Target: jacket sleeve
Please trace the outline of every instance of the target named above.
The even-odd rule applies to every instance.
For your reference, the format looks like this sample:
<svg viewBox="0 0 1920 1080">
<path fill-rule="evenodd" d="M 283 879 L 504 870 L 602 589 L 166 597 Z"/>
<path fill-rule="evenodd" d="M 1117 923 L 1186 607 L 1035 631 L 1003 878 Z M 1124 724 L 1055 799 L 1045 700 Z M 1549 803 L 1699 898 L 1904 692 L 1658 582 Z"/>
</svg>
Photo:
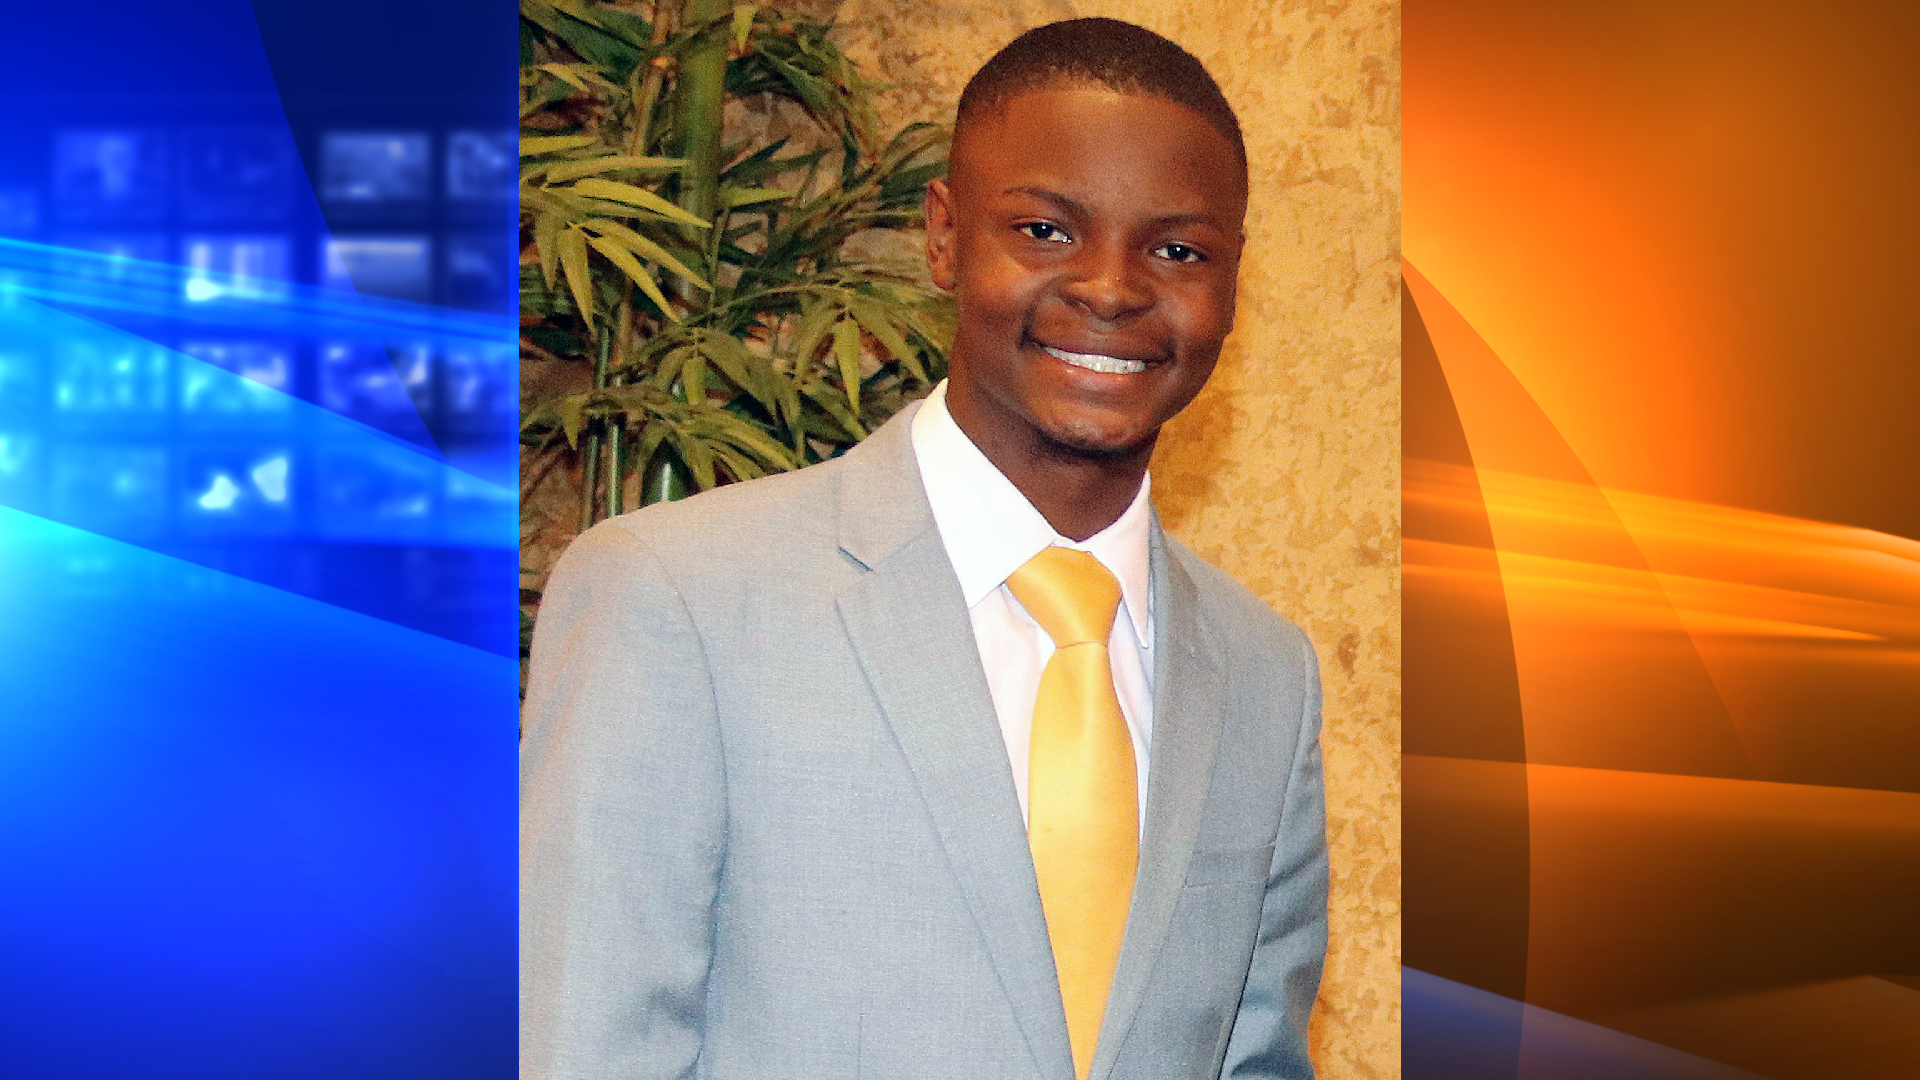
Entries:
<svg viewBox="0 0 1920 1080">
<path fill-rule="evenodd" d="M 702 643 L 687 605 L 658 560 L 626 522 L 614 521 L 583 533 L 557 564 L 545 595 L 533 643 L 521 756 L 521 1076 L 538 1080 L 691 1077 L 701 1050 L 716 895 L 724 851 L 725 791 L 713 685 Z"/>
<path fill-rule="evenodd" d="M 1327 944 L 1328 864 L 1324 793 L 1319 745 L 1321 694 L 1317 662 L 1304 636 L 1296 638 L 1305 673 L 1298 736 L 1285 790 L 1283 807 L 1249 975 L 1227 1046 L 1222 1076 L 1242 1080 L 1311 1080 L 1314 1074 L 1309 1052 L 1308 1021 L 1318 990 Z"/>
</svg>

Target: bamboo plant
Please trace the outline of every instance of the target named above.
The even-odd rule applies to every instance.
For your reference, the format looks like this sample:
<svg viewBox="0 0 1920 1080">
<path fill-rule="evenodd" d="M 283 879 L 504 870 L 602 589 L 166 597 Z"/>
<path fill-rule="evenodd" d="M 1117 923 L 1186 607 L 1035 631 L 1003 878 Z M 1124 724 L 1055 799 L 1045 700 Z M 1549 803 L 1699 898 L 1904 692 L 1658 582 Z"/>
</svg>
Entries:
<svg viewBox="0 0 1920 1080">
<path fill-rule="evenodd" d="M 521 314 L 523 355 L 580 367 L 578 387 L 523 404 L 524 492 L 558 465 L 578 469 L 581 527 L 626 509 L 635 480 L 642 504 L 808 464 L 840 453 L 941 377 L 951 309 L 917 264 L 874 257 L 878 236 L 918 229 L 924 185 L 944 170 L 945 130 L 915 123 L 883 136 L 872 106 L 874 88 L 828 37 L 829 25 L 764 6 L 717 0 L 659 0 L 651 5 L 567 0 L 521 0 Z M 782 110 L 804 117 L 791 138 L 728 140 L 729 101 L 733 112 Z"/>
</svg>

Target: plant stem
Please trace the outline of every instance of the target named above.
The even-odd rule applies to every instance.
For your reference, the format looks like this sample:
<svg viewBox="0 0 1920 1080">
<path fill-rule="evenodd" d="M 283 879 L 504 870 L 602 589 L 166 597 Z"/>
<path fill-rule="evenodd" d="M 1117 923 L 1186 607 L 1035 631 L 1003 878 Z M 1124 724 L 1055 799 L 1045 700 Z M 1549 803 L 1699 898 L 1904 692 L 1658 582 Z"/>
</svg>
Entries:
<svg viewBox="0 0 1920 1080">
<path fill-rule="evenodd" d="M 689 493 L 687 480 L 683 469 L 679 467 L 671 455 L 663 448 L 655 453 L 644 474 L 640 499 L 642 506 L 683 498 Z"/>
<path fill-rule="evenodd" d="M 636 155 L 645 154 L 649 147 L 653 114 L 663 82 L 666 65 L 650 61 L 633 103 L 628 132 L 627 153 Z M 624 510 L 625 434 L 625 419 L 617 419 L 612 423 L 611 475 L 606 496 L 608 517 L 618 516 Z M 633 284 L 630 279 L 623 284 L 623 299 L 618 312 L 619 337 L 616 346 L 618 368 L 625 369 L 633 319 L 631 300 Z M 651 43 L 657 48 L 668 36 L 671 13 L 666 2 L 654 4 Z M 643 489 L 641 505 L 649 503 Z"/>
<path fill-rule="evenodd" d="M 627 153 L 637 155 L 646 154 L 652 134 L 651 125 L 667 66 L 662 56 L 646 63 L 647 70 L 638 92 L 633 101 L 633 112 L 629 125 Z M 665 0 L 654 5 L 651 44 L 656 48 L 664 43 L 670 32 L 671 11 Z"/>
<path fill-rule="evenodd" d="M 581 531 L 593 525 L 602 454 L 602 423 L 598 420 L 590 420 L 586 450 L 583 457 L 582 482 Z M 598 390 L 607 388 L 609 361 L 614 342 L 614 330 L 611 319 L 602 321 L 596 337 L 596 350 L 593 379 L 593 387 Z"/>
<path fill-rule="evenodd" d="M 623 511 L 625 459 L 625 424 L 623 418 L 614 418 L 610 424 L 609 471 L 606 496 L 606 515 L 610 518 L 619 516 Z"/>
<path fill-rule="evenodd" d="M 732 10 L 732 0 L 686 0 L 683 23 L 685 27 L 705 26 L 696 42 L 688 51 L 682 67 L 677 95 L 681 111 L 682 153 L 687 162 L 683 172 L 682 206 L 707 222 L 715 219 L 722 139 L 722 126 L 727 48 L 728 18 Z"/>
<path fill-rule="evenodd" d="M 607 420 L 610 440 L 606 501 L 606 513 L 609 518 L 618 516 L 623 512 L 626 418 L 622 415 L 614 415 Z M 609 374 L 608 384 L 624 383 L 627 353 L 631 335 L 632 313 L 632 280 L 623 283 L 623 295 L 615 311 L 615 333 L 610 368 L 618 370 L 619 374 Z"/>
<path fill-rule="evenodd" d="M 685 0 L 682 27 L 704 27 L 694 45 L 687 51 L 680 67 L 675 96 L 679 110 L 680 154 L 687 161 L 682 173 L 681 206 L 712 225 L 709 234 L 723 227 L 718 220 L 718 179 L 721 161 L 728 28 L 733 0 Z M 641 496 L 642 505 L 682 498 L 689 492 L 685 472 L 663 446 L 645 466 Z M 701 237 L 688 228 L 687 239 L 707 255 L 703 271 L 713 281 L 718 266 L 717 247 L 712 236 Z M 700 313 L 711 301 L 698 290 L 683 284 L 678 293 L 691 312 Z"/>
</svg>

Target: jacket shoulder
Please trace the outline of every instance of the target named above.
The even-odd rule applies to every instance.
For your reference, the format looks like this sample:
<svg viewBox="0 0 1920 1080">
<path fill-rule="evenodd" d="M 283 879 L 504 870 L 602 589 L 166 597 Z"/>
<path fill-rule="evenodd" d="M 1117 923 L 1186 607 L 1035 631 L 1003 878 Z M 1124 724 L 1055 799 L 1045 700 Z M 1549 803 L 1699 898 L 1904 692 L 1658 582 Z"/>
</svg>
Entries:
<svg viewBox="0 0 1920 1080">
<path fill-rule="evenodd" d="M 1309 665 L 1315 665 L 1314 649 L 1303 630 L 1292 620 L 1278 612 L 1239 581 L 1206 560 L 1170 535 L 1165 535 L 1165 545 L 1170 559 L 1178 563 L 1194 584 L 1201 609 L 1208 620 L 1223 631 L 1228 642 L 1238 645 L 1256 643 L 1274 655 L 1284 657 L 1299 656 Z"/>
<path fill-rule="evenodd" d="M 793 471 L 730 484 L 675 501 L 646 506 L 598 523 L 573 540 L 563 561 L 575 552 L 644 549 L 660 566 L 678 577 L 704 577 L 703 570 L 733 578 L 747 568 L 790 569 L 794 559 L 834 552 L 841 458 Z"/>
</svg>

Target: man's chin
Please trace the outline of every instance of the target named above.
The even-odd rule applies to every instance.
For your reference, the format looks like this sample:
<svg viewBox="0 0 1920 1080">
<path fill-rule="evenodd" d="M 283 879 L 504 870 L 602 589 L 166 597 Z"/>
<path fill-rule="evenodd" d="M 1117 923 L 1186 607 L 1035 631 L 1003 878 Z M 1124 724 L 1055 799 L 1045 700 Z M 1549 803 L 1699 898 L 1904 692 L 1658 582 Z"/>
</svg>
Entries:
<svg viewBox="0 0 1920 1080">
<path fill-rule="evenodd" d="M 1061 455 L 1087 460 L 1111 463 L 1123 463 L 1151 453 L 1158 434 L 1157 428 L 1141 436 L 1137 431 L 1119 431 L 1093 423 L 1066 421 L 1046 426 L 1042 431 L 1050 448 Z"/>
</svg>

